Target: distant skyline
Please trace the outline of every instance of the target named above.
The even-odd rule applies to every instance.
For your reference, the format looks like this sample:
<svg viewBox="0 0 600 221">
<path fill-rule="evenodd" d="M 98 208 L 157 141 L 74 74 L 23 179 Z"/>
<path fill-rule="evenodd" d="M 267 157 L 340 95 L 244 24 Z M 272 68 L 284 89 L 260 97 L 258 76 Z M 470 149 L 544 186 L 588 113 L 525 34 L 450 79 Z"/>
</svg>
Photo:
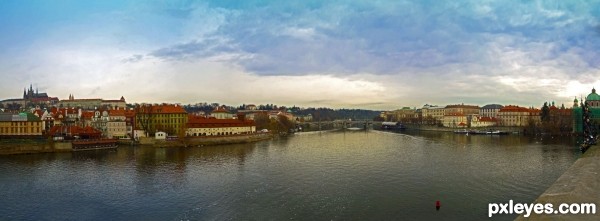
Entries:
<svg viewBox="0 0 600 221">
<path fill-rule="evenodd" d="M 0 100 L 21 97 L 23 88 L 32 83 L 48 95 L 66 99 L 72 93 L 77 98 L 96 98 L 117 99 L 124 95 L 128 102 L 177 103 L 217 102 L 230 105 L 261 104 L 293 105 L 309 107 L 356 108 L 379 110 L 391 110 L 405 106 L 420 107 L 427 103 L 441 105 L 460 103 L 482 105 L 493 103 L 540 107 L 546 101 L 571 106 L 574 97 L 587 96 L 593 87 L 600 88 L 600 1 L 389 1 L 385 0 L 353 1 L 236 1 L 226 0 L 204 1 L 150 1 L 0 0 Z"/>
</svg>

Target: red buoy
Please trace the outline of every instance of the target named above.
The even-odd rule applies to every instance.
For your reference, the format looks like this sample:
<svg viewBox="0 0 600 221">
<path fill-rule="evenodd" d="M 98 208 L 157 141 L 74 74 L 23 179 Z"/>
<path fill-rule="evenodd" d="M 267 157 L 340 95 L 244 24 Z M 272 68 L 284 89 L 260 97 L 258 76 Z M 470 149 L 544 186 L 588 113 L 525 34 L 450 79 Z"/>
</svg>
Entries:
<svg viewBox="0 0 600 221">
<path fill-rule="evenodd" d="M 439 210 L 441 206 L 441 204 L 439 200 L 437 201 L 436 202 L 436 210 Z"/>
</svg>

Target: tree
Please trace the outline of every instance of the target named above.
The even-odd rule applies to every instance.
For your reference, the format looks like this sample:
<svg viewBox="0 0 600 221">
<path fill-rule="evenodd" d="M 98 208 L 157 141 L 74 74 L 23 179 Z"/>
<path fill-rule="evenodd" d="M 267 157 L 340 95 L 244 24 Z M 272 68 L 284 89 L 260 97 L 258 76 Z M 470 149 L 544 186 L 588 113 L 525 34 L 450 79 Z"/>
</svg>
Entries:
<svg viewBox="0 0 600 221">
<path fill-rule="evenodd" d="M 152 111 L 152 107 L 153 106 L 144 104 L 136 107 L 136 117 L 137 125 L 145 132 L 146 136 L 149 136 L 149 134 L 153 134 L 155 133 L 154 128 L 151 128 L 152 121 L 153 116 Z"/>
<path fill-rule="evenodd" d="M 280 131 L 282 131 L 286 132 L 290 131 L 290 130 L 295 128 L 295 124 L 285 116 L 283 115 L 278 115 L 277 118 L 277 120 L 279 124 Z"/>
<path fill-rule="evenodd" d="M 542 108 L 540 113 L 541 121 L 544 122 L 548 122 L 550 119 L 550 110 L 548 106 L 547 102 L 545 102 Z"/>
<path fill-rule="evenodd" d="M 272 129 L 270 126 L 270 120 L 268 114 L 265 112 L 259 112 L 255 114 L 254 119 L 256 125 L 256 129 L 258 130 L 267 129 Z"/>
</svg>

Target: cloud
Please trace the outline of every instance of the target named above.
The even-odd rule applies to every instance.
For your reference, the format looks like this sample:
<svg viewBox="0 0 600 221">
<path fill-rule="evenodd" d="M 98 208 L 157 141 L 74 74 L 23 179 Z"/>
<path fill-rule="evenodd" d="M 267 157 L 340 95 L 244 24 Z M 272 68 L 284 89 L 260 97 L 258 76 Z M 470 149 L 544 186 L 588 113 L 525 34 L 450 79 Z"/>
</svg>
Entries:
<svg viewBox="0 0 600 221">
<path fill-rule="evenodd" d="M 62 96 L 78 92 L 107 97 L 125 97 L 134 101 L 177 101 L 181 102 L 206 101 L 298 104 L 330 106 L 361 106 L 376 108 L 392 108 L 400 106 L 417 106 L 427 103 L 510 103 L 528 106 L 543 100 L 571 99 L 574 94 L 587 93 L 600 77 L 598 2 L 544 1 L 508 2 L 502 1 L 376 1 L 274 1 L 207 1 L 203 2 L 173 1 L 145 5 L 141 4 L 112 5 L 96 10 L 90 8 L 72 18 L 56 15 L 32 16 L 30 21 L 20 24 L 18 14 L 0 15 L 0 23 L 10 21 L 10 27 L 31 27 L 25 24 L 37 24 L 46 28 L 20 32 L 18 36 L 28 35 L 15 43 L 15 37 L 0 37 L 0 45 L 7 49 L 0 52 L 0 63 L 3 76 L 17 76 L 2 83 L 3 88 L 30 82 L 37 83 Z M 1 96 L 14 96 L 0 91 Z"/>
</svg>

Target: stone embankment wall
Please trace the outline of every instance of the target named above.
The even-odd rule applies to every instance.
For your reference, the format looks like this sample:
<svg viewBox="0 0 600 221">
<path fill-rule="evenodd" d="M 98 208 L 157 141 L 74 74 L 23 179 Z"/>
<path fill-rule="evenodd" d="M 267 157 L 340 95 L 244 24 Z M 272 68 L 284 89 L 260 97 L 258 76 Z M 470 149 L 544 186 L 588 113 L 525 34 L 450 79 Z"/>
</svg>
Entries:
<svg viewBox="0 0 600 221">
<path fill-rule="evenodd" d="M 546 190 L 535 202 L 544 204 L 548 203 L 552 203 L 555 210 L 562 203 L 596 203 L 596 214 L 592 215 L 582 214 L 575 215 L 571 214 L 543 215 L 532 214 L 530 217 L 526 218 L 522 215 L 515 220 L 600 220 L 600 187 L 600 146 L 594 146 L 589 149 L 563 174 L 559 177 L 557 181 Z"/>
<path fill-rule="evenodd" d="M 71 143 L 65 142 L 38 142 L 17 140 L 13 142 L 6 142 L 0 143 L 0 155 L 21 154 L 43 153 L 56 152 L 68 152 L 72 151 L 72 147 Z"/>
<path fill-rule="evenodd" d="M 157 140 L 153 138 L 140 138 L 139 143 L 142 145 L 150 145 L 162 147 L 188 147 L 210 145 L 233 144 L 242 143 L 246 143 L 269 139 L 273 137 L 273 135 L 269 133 L 261 133 L 263 134 L 241 135 L 221 136 L 191 137 L 187 137 L 183 139 L 174 140 L 170 141 L 166 140 Z"/>
<path fill-rule="evenodd" d="M 503 127 L 499 126 L 489 127 L 483 127 L 461 128 L 453 128 L 443 127 L 424 125 L 404 125 L 408 128 L 406 129 L 416 130 L 437 131 L 441 131 L 452 132 L 457 130 L 461 130 L 465 129 L 470 130 L 479 130 L 483 131 L 494 130 L 499 130 L 501 131 L 522 133 L 524 128 L 520 127 Z"/>
</svg>

